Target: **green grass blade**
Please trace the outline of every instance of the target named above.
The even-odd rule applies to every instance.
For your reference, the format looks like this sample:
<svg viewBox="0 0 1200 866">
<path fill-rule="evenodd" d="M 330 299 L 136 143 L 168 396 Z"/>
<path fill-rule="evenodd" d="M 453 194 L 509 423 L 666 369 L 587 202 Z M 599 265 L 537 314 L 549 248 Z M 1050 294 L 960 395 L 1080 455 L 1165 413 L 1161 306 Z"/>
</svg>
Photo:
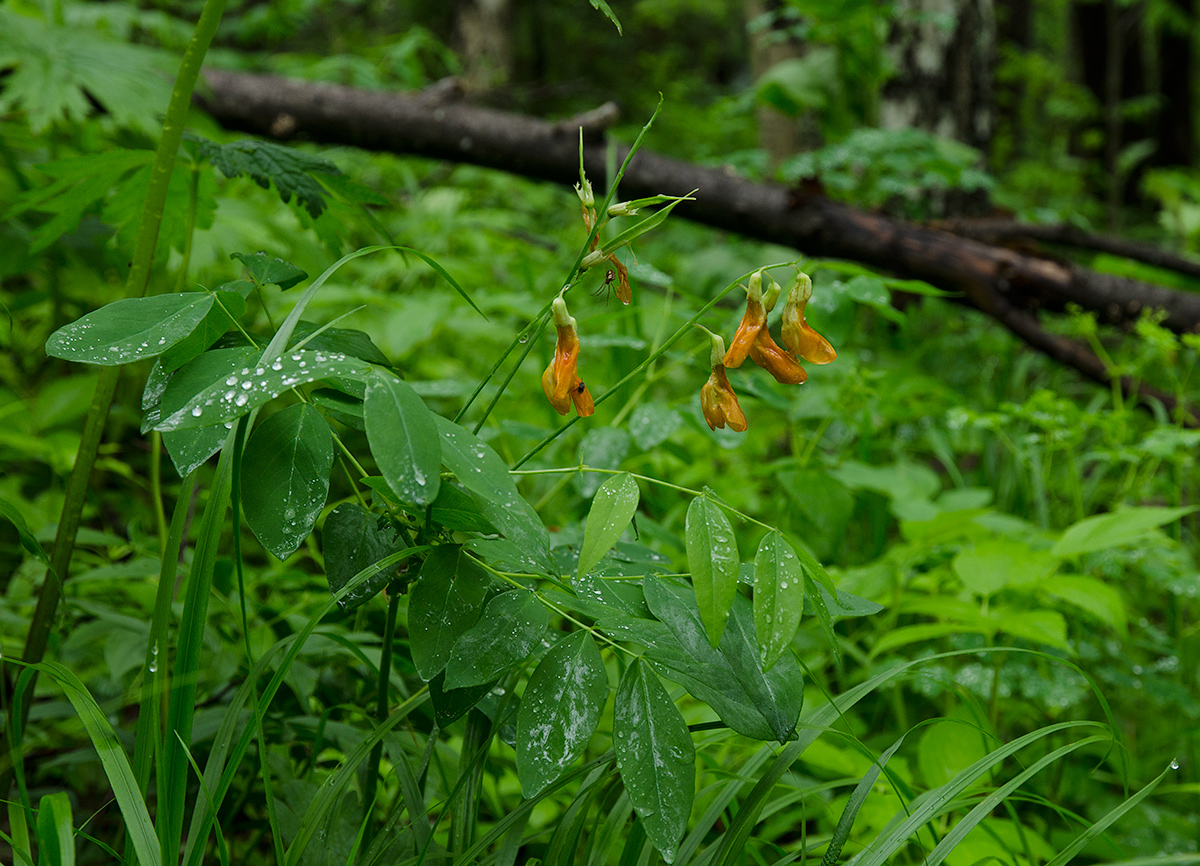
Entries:
<svg viewBox="0 0 1200 866">
<path fill-rule="evenodd" d="M 44 662 L 27 666 L 52 678 L 63 690 L 83 725 L 96 750 L 123 818 L 135 852 L 142 866 L 159 866 L 162 862 L 155 830 L 133 771 L 112 727 L 103 711 L 81 681 L 69 669 L 55 662 Z M 18 660 L 9 660 L 14 664 L 27 664 Z"/>
<path fill-rule="evenodd" d="M 1094 838 L 1102 833 L 1110 826 L 1149 796 L 1164 778 L 1180 766 L 1173 759 L 1163 772 L 1135 794 L 1113 809 L 1081 834 L 1063 849 L 1059 853 L 1047 866 L 1064 866 Z"/>
</svg>

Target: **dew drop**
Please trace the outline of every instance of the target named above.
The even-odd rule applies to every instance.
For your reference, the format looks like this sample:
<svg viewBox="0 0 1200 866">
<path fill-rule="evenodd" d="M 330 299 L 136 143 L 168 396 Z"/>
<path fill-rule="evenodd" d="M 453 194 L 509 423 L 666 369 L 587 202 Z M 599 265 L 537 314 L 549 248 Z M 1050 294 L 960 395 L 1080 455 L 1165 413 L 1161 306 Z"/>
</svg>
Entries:
<svg viewBox="0 0 1200 866">
<path fill-rule="evenodd" d="M 234 401 L 236 406 L 241 407 L 245 405 L 248 401 L 247 395 L 243 393 L 238 395 Z"/>
<path fill-rule="evenodd" d="M 230 375 L 225 381 L 226 386 L 233 386 L 237 384 L 238 380 L 236 376 Z"/>
<path fill-rule="evenodd" d="M 191 410 L 191 414 L 195 417 L 200 417 L 203 412 L 202 407 L 196 406 Z"/>
<path fill-rule="evenodd" d="M 1169 765 L 1172 770 L 1177 770 L 1181 767 L 1177 759 L 1173 759 Z"/>
<path fill-rule="evenodd" d="M 282 362 L 280 360 L 276 359 L 271 366 L 272 370 L 277 371 L 281 370 L 283 366 Z"/>
<path fill-rule="evenodd" d="M 253 387 L 253 383 L 250 381 L 243 381 L 241 386 L 243 390 L 249 390 Z"/>
</svg>

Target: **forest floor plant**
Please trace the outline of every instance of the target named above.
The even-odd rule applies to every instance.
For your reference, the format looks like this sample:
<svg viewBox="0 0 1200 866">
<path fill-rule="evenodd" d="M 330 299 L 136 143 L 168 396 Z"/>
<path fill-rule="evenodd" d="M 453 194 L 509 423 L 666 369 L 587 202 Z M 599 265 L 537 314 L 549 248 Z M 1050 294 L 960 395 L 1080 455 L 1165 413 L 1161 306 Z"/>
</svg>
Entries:
<svg viewBox="0 0 1200 866">
<path fill-rule="evenodd" d="M 595 268 L 624 305 L 633 300 L 625 249 L 665 222 L 678 196 L 615 203 L 623 165 L 598 201 L 581 167 L 579 193 L 587 236 L 563 278 L 451 419 L 431 411 L 410 380 L 361 332 L 303 318 L 318 293 L 348 261 L 392 251 L 426 263 L 477 312 L 476 300 L 432 255 L 395 244 L 363 247 L 339 259 L 306 287 L 278 326 L 264 333 L 246 310 L 253 295 L 268 307 L 267 289 L 289 290 L 307 278 L 296 266 L 260 252 L 237 255 L 245 273 L 212 290 L 148 294 L 154 249 L 192 86 L 224 4 L 209 0 L 177 80 L 155 160 L 125 296 L 55 331 L 45 346 L 49 355 L 102 368 L 22 661 L 5 659 L 16 673 L 7 700 L 3 767 L 16 783 L 5 840 L 19 864 L 75 862 L 76 834 L 123 863 L 433 863 L 647 864 L 656 855 L 678 864 L 838 862 L 845 850 L 856 864 L 952 862 L 964 839 L 1031 801 L 1056 814 L 1073 836 L 1048 857 L 1036 850 L 1039 833 L 1019 834 L 1024 860 L 1064 864 L 1146 798 L 1171 768 L 1094 820 L 1078 816 L 1022 787 L 1078 751 L 1123 773 L 1122 746 L 1104 697 L 1081 669 L 1052 653 L 995 645 L 996 633 L 1026 638 L 1012 620 L 981 627 L 989 643 L 897 663 L 833 694 L 806 673 L 795 645 L 815 628 L 838 660 L 846 644 L 833 620 L 879 613 L 881 607 L 836 586 L 809 548 L 828 539 L 800 538 L 725 501 L 718 476 L 700 490 L 656 475 L 594 465 L 541 465 L 546 448 L 599 406 L 650 380 L 659 362 L 729 295 L 744 287 L 748 308 L 730 342 L 711 334 L 707 384 L 695 383 L 708 427 L 749 427 L 727 372 L 749 358 L 786 386 L 809 378 L 798 359 L 825 365 L 837 354 L 805 319 L 813 282 L 799 272 L 782 311 L 781 347 L 770 334 L 769 316 L 783 290 L 771 274 L 799 263 L 779 262 L 742 273 L 684 317 L 624 375 L 593 395 L 582 376 L 587 345 L 566 305 Z M 153 360 L 142 398 L 143 432 L 156 431 L 183 481 L 171 509 L 161 506 L 158 580 L 145 644 L 132 756 L 111 717 L 69 666 L 42 658 L 60 601 L 90 476 L 121 366 Z M 916 670 L 965 655 L 988 661 L 1012 653 L 1066 668 L 1087 681 L 1106 721 L 1064 720 L 1000 741 L 988 716 L 919 722 L 878 752 L 855 734 L 847 716 L 860 701 L 893 688 Z M 63 691 L 92 741 L 123 821 L 106 839 L 91 835 L 62 791 L 31 797 L 23 752 L 38 674 Z M 242 547 L 242 520 L 266 551 L 281 560 L 310 547 L 317 524 L 329 596 L 319 608 L 298 613 L 280 639 L 250 618 L 258 606 Z M 558 337 L 541 385 L 558 414 L 577 413 L 510 462 L 480 434 L 551 321 Z M 807 824 L 764 837 L 772 814 L 811 794 L 827 812 L 826 786 L 800 775 L 796 762 L 823 736 L 843 741 L 868 761 L 827 832 L 808 838 Z M 367 728 L 347 724 L 347 707 L 278 712 L 284 687 L 303 696 L 310 640 L 347 655 L 373 678 Z M 895 757 L 909 735 L 938 721 L 967 729 L 971 759 L 920 791 Z M 552 545 L 549 524 L 522 494 L 517 482 L 575 478 L 584 480 L 592 504 L 578 545 Z M 210 604 L 228 583 L 244 653 L 210 717 L 202 714 Z M 1191 512 L 1154 508 L 1065 532 L 1054 555 L 1066 559 L 1094 551 L 1098 534 L 1146 532 Z M 650 490 L 667 490 L 687 504 L 680 534 L 643 519 L 647 535 L 685 554 L 686 572 L 640 538 L 639 505 Z M 191 176 L 218 165 L 226 174 L 262 170 L 255 143 L 221 147 L 193 140 Z M 383 592 L 387 603 L 381 634 L 360 635 L 365 606 Z M 879 799 L 892 814 L 867 835 L 854 832 L 862 808 Z M 508 810 L 501 772 L 513 764 L 522 801 Z M 898 628 L 872 649 L 881 654 L 917 637 Z M 222 827 L 251 813 L 259 830 L 248 838 Z M 327 512 L 335 463 L 347 495 Z M 759 539 L 752 563 L 743 564 L 738 535 Z M 356 629 L 329 629 L 328 618 L 352 612 Z M 219 460 L 201 499 L 199 477 L 213 455 Z M 190 511 L 204 502 L 189 559 Z M 312 750 L 297 762 L 291 748 L 303 733 Z M 972 625 L 948 618 L 946 634 L 972 633 Z M 266 172 L 281 190 L 303 178 Z M 612 219 L 637 221 L 604 237 Z M 463 425 L 488 388 L 491 399 Z M 24 531 L 17 509 L 3 513 Z M 45 556 L 27 531 L 27 549 Z"/>
</svg>

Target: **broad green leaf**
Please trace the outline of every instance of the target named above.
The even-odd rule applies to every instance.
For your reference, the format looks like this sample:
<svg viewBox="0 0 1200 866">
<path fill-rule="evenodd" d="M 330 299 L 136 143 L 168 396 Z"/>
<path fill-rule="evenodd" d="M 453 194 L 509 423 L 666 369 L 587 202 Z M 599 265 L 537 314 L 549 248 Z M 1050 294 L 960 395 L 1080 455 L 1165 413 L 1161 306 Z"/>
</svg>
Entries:
<svg viewBox="0 0 1200 866">
<path fill-rule="evenodd" d="M 695 792 L 695 755 L 693 742 L 686 723 L 656 675 L 640 660 L 635 660 L 623 675 L 614 704 L 613 738 L 618 767 L 626 789 L 647 834 L 668 864 L 673 861 L 689 817 Z"/>
<path fill-rule="evenodd" d="M 442 671 L 449 659 L 455 641 L 476 623 L 480 617 L 490 579 L 486 572 L 466 555 L 460 545 L 439 545 L 429 553 L 410 592 L 408 623 L 412 658 L 417 671 L 423 680 L 428 681 Z"/>
<path fill-rule="evenodd" d="M 1010 539 L 982 539 L 972 547 L 963 550 L 952 560 L 952 567 L 966 589 L 975 594 L 987 596 L 1007 587 L 1017 587 L 1035 584 L 1044 579 L 1056 569 L 1058 564 L 1054 557 L 1045 551 L 1035 551 L 1026 544 Z"/>
<path fill-rule="evenodd" d="M 244 366 L 252 363 L 257 351 L 249 346 L 208 351 L 173 373 L 163 387 L 157 406 L 146 410 L 147 419 L 143 423 L 144 431 L 152 428 L 157 421 L 146 426 L 148 421 L 155 416 L 160 419 L 179 410 L 197 393 L 215 382 L 221 381 Z M 185 477 L 220 450 L 228 436 L 233 424 L 217 424 L 212 426 L 164 432 L 162 440 L 180 477 Z"/>
<path fill-rule="evenodd" d="M 281 561 L 293 553 L 310 533 L 326 502 L 333 459 L 332 435 L 327 423 L 316 409 L 306 404 L 294 404 L 270 416 L 256 427 L 247 442 L 242 462 L 241 493 L 246 522 L 262 544 Z"/>
<path fill-rule="evenodd" d="M 326 517 L 321 534 L 322 549 L 327 579 L 331 592 L 336 594 L 357 574 L 368 566 L 401 549 L 397 531 L 386 517 L 372 513 L 356 503 L 341 503 Z M 399 566 L 378 572 L 351 593 L 345 596 L 339 604 L 345 610 L 354 609 L 372 598 L 397 575 Z"/>
<path fill-rule="evenodd" d="M 701 619 L 712 646 L 718 646 L 737 588 L 739 557 L 733 529 L 723 511 L 705 495 L 693 499 L 687 511 L 685 530 L 687 559 Z"/>
<path fill-rule="evenodd" d="M 684 686 L 693 695 L 709 704 L 730 728 L 754 739 L 783 741 L 795 738 L 795 728 L 803 703 L 803 678 L 794 657 L 785 655 L 767 672 L 761 666 L 750 601 L 735 593 L 730 619 L 717 650 L 710 647 L 693 594 L 688 588 L 650 576 L 644 582 L 646 603 L 660 622 L 624 617 L 625 630 L 620 637 L 646 645 L 646 657 L 664 670 L 664 675 Z M 605 615 L 601 626 L 612 635 L 621 618 Z"/>
<path fill-rule="evenodd" d="M 1085 554 L 1136 541 L 1157 527 L 1170 523 L 1196 511 L 1197 506 L 1177 508 L 1157 507 L 1138 507 L 1087 518 L 1069 527 L 1051 549 L 1053 556 L 1064 557 Z"/>
<path fill-rule="evenodd" d="M 1050 595 L 1068 602 L 1092 614 L 1124 635 L 1127 623 L 1127 611 L 1120 594 L 1116 589 L 1096 579 L 1080 575 L 1058 575 L 1046 581 L 1038 588 Z"/>
<path fill-rule="evenodd" d="M 159 355 L 190 334 L 208 313 L 213 304 L 213 296 L 203 292 L 189 292 L 119 300 L 104 306 L 55 331 L 46 342 L 45 350 L 48 355 L 66 360 L 107 366 L 120 365 Z"/>
<path fill-rule="evenodd" d="M 453 480 L 441 483 L 437 499 L 433 503 L 430 512 L 431 521 L 447 529 L 462 531 L 471 531 L 494 535 L 498 531 L 483 515 L 475 499 L 459 484 Z"/>
<path fill-rule="evenodd" d="M 372 369 L 366 363 L 343 355 L 304 350 L 298 350 L 286 354 L 265 365 L 249 364 L 206 386 L 170 415 L 163 411 L 163 418 L 155 429 L 167 431 L 205 427 L 233 420 L 263 405 L 287 389 L 333 376 L 364 378 L 370 375 Z"/>
<path fill-rule="evenodd" d="M 628 454 L 630 447 L 630 436 L 623 429 L 610 427 L 600 427 L 587 431 L 579 446 L 579 460 L 581 465 L 602 469 L 616 470 Z M 603 476 L 597 473 L 582 473 L 576 480 L 576 486 L 581 496 L 586 498 L 594 495 L 602 483 Z"/>
<path fill-rule="evenodd" d="M 383 476 L 401 503 L 423 507 L 434 501 L 438 495 L 442 459 L 440 442 L 433 415 L 409 385 L 392 374 L 376 370 L 368 380 L 364 405 L 364 417 L 368 443 Z"/>
<path fill-rule="evenodd" d="M 761 659 L 764 669 L 769 669 L 790 644 L 800 623 L 805 601 L 804 572 L 791 547 L 779 532 L 773 530 L 763 537 L 755 558 L 753 612 Z"/>
<path fill-rule="evenodd" d="M 362 399 L 347 395 L 333 388 L 320 388 L 309 393 L 312 403 L 322 409 L 327 419 L 337 421 L 358 431 L 365 432 L 365 426 Z"/>
<path fill-rule="evenodd" d="M 241 253 L 232 253 L 229 258 L 239 260 L 246 268 L 257 285 L 275 285 L 284 290 L 288 289 L 308 277 L 307 273 L 285 260 L 269 255 L 262 251 L 253 254 Z"/>
<path fill-rule="evenodd" d="M 667 440 L 670 436 L 683 422 L 683 417 L 675 410 L 656 403 L 639 405 L 632 413 L 627 426 L 634 443 L 643 451 L 648 451 Z"/>
<path fill-rule="evenodd" d="M 466 429 L 445 418 L 434 415 L 441 439 L 442 462 L 474 498 L 483 516 L 511 542 L 519 548 L 526 559 L 538 563 L 542 570 L 553 571 L 549 550 L 549 536 L 537 513 L 519 493 L 504 463 L 492 448 Z"/>
<path fill-rule="evenodd" d="M 608 689 L 607 677 L 602 657 L 595 643 L 585 631 L 577 631 L 563 638 L 546 654 L 532 675 L 523 696 L 517 719 L 516 767 L 523 794 L 527 798 L 535 796 L 556 780 L 569 765 L 582 754 L 597 726 Z"/>
<path fill-rule="evenodd" d="M 212 345 L 232 327 L 245 311 L 246 306 L 244 298 L 236 292 L 218 291 L 213 294 L 213 304 L 203 319 L 191 333 L 162 354 L 158 362 L 166 372 L 174 371 L 198 356 Z"/>
<path fill-rule="evenodd" d="M 43 795 L 39 803 L 36 823 L 39 852 L 39 866 L 75 866 L 75 843 L 70 796 L 64 792 Z"/>
<path fill-rule="evenodd" d="M 464 715 L 490 693 L 496 682 L 491 682 L 460 689 L 444 689 L 444 670 L 428 682 L 430 699 L 434 709 L 435 718 L 440 728 L 444 729 Z"/>
<path fill-rule="evenodd" d="M 918 764 L 926 785 L 930 787 L 940 786 L 950 781 L 961 771 L 984 757 L 996 741 L 979 729 L 987 724 L 975 718 L 971 710 L 960 704 L 946 720 L 935 723 L 923 731 L 918 746 Z M 985 774 L 976 780 L 975 785 L 984 785 L 988 779 Z"/>
<path fill-rule="evenodd" d="M 525 659 L 538 646 L 550 622 L 546 608 L 534 593 L 522 589 L 500 594 L 489 602 L 478 622 L 460 636 L 453 646 L 445 672 L 445 689 L 456 689 L 479 685 L 493 681 Z"/>
<path fill-rule="evenodd" d="M 1066 621 L 1062 614 L 1055 610 L 1037 609 L 995 608 L 990 615 L 998 630 L 1019 638 L 1069 651 L 1071 647 L 1067 640 Z"/>
<path fill-rule="evenodd" d="M 639 499 L 639 491 L 637 483 L 627 472 L 609 478 L 597 491 L 589 512 L 578 564 L 578 576 L 587 575 L 622 535 L 636 511 Z"/>
<path fill-rule="evenodd" d="M 347 329 L 332 327 L 322 327 L 304 320 L 299 320 L 293 332 L 293 343 L 303 343 L 302 349 L 321 350 L 329 353 L 338 352 L 381 366 L 391 366 L 391 362 L 375 344 L 366 333 L 355 329 Z"/>
</svg>

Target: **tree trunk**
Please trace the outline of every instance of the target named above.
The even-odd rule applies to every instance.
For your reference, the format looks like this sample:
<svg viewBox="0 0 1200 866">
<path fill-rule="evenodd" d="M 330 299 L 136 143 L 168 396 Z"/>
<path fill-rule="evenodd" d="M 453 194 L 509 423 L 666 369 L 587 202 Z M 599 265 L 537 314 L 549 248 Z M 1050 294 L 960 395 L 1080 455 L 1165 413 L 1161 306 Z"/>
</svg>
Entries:
<svg viewBox="0 0 1200 866">
<path fill-rule="evenodd" d="M 918 128 L 987 150 L 994 123 L 992 93 L 996 43 L 996 27 L 992 0 L 898 0 L 889 40 L 889 49 L 896 72 L 884 89 L 880 125 L 889 129 Z"/>
<path fill-rule="evenodd" d="M 788 158 L 800 152 L 819 148 L 822 142 L 818 120 L 811 109 L 807 110 L 798 118 L 793 118 L 768 105 L 758 105 L 756 112 L 759 145 L 767 152 L 769 169 L 771 173 Z M 781 0 L 746 0 L 746 11 L 748 23 L 762 22 L 768 15 L 772 15 L 771 26 L 751 31 L 749 45 L 752 77 L 757 81 L 771 68 L 782 61 L 803 57 L 806 47 L 779 25 L 779 21 L 772 16 L 784 6 Z"/>
<path fill-rule="evenodd" d="M 1166 166 L 1171 165 L 1192 166 L 1195 159 L 1195 114 L 1193 50 L 1194 32 L 1197 24 L 1195 0 L 1169 0 L 1169 4 L 1179 21 L 1168 20 L 1162 24 L 1158 35 L 1160 107 L 1157 120 L 1157 134 L 1158 148 L 1155 158 L 1156 164 Z"/>
<path fill-rule="evenodd" d="M 455 11 L 455 26 L 458 49 L 464 64 L 462 79 L 464 87 L 469 91 L 484 91 L 493 89 L 507 83 L 511 75 L 512 65 L 511 24 L 512 0 L 457 0 Z"/>
</svg>

